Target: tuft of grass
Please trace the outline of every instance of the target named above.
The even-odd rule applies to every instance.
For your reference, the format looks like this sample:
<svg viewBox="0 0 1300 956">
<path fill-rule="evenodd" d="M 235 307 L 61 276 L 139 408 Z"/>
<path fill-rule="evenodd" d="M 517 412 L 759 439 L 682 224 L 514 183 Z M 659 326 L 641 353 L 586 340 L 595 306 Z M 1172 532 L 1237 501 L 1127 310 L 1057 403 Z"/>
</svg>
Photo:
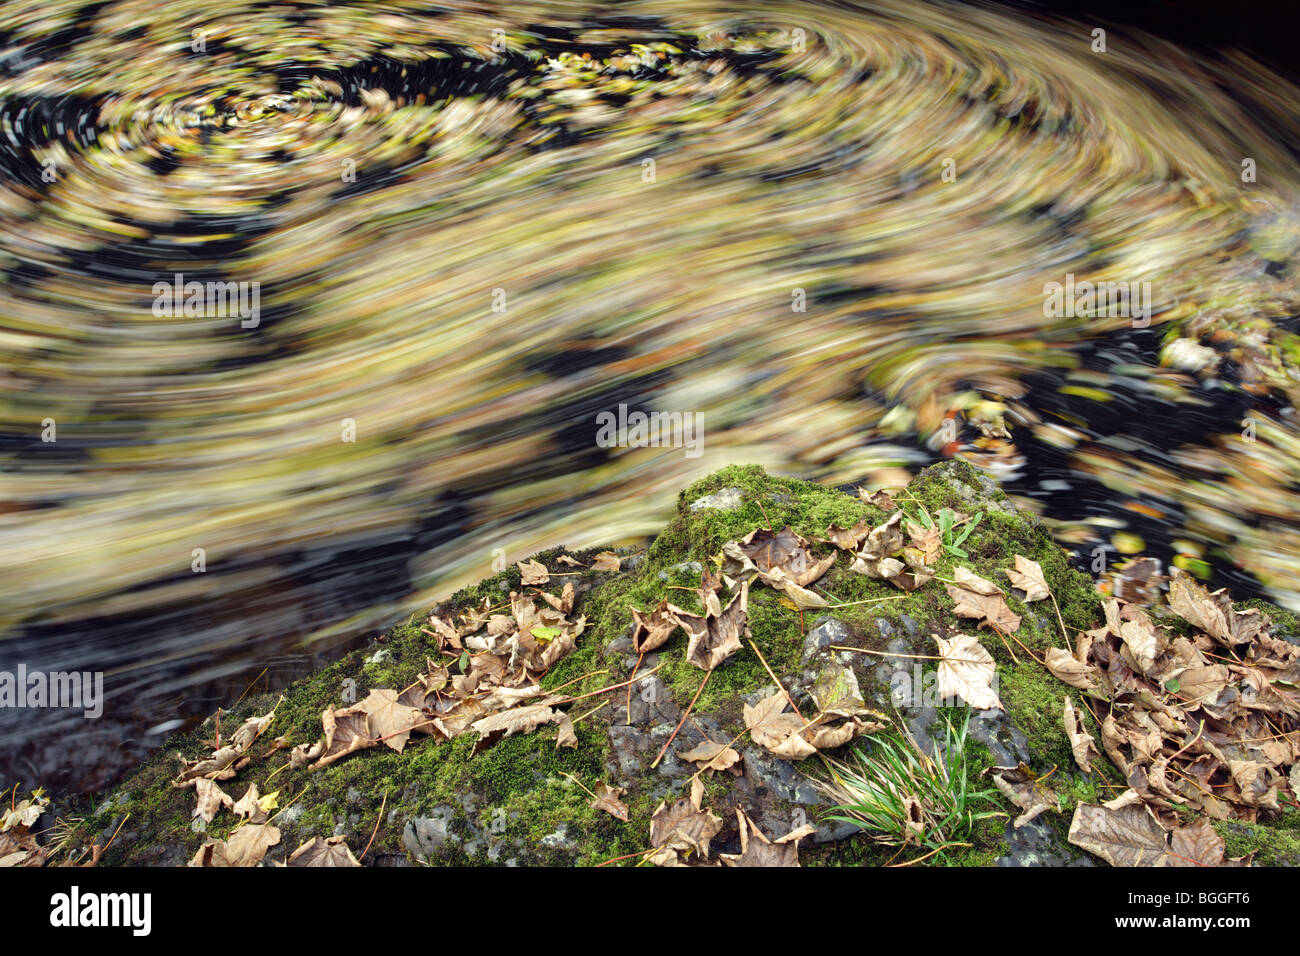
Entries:
<svg viewBox="0 0 1300 956">
<path fill-rule="evenodd" d="M 835 803 L 826 819 L 857 825 L 871 839 L 882 844 L 901 847 L 914 846 L 931 851 L 930 855 L 941 858 L 946 848 L 964 844 L 977 822 L 1006 815 L 998 809 L 979 809 L 1000 806 L 996 789 L 973 790 L 966 751 L 966 743 L 970 712 L 968 708 L 958 729 L 945 717 L 944 742 L 934 742 L 932 754 L 926 753 L 909 732 L 873 736 L 871 754 L 854 747 L 851 762 L 823 757 L 830 779 L 811 778 L 817 787 Z"/>
</svg>

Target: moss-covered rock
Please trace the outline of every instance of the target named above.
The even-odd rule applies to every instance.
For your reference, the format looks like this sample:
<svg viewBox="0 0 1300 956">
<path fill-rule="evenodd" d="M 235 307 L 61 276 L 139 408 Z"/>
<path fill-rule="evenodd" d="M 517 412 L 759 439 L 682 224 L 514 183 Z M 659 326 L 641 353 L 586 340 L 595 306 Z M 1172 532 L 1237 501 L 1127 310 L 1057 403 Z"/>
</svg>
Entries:
<svg viewBox="0 0 1300 956">
<path fill-rule="evenodd" d="M 650 817 L 659 803 L 682 795 L 694 770 L 676 756 L 707 738 L 731 742 L 743 755 L 741 775 L 723 773 L 707 778 L 705 804 L 725 821 L 714 845 L 726 853 L 739 848 L 733 807 L 741 806 L 774 838 L 808 821 L 818 827 L 800 851 L 804 864 L 875 864 L 895 855 L 848 826 L 823 819 L 827 807 L 807 776 L 821 771 L 817 757 L 793 765 L 754 745 L 743 729 L 742 707 L 774 692 L 773 682 L 749 645 L 715 670 L 662 762 L 653 762 L 700 687 L 702 671 L 686 662 L 681 632 L 638 664 L 644 677 L 626 689 L 589 697 L 572 705 L 578 747 L 557 748 L 555 727 L 507 738 L 475 754 L 473 732 L 444 743 L 417 737 L 400 754 L 381 747 L 358 752 L 317 771 L 288 767 L 284 750 L 255 761 L 222 786 L 237 799 L 253 781 L 263 793 L 280 791 L 282 842 L 268 856 L 279 860 L 312 836 L 344 835 L 357 856 L 371 839 L 366 864 L 594 864 L 647 850 Z M 899 499 L 906 507 L 984 512 L 960 562 L 944 553 L 935 570 L 950 579 L 957 563 L 1005 586 L 1010 608 L 1024 619 L 1014 639 L 1006 640 L 953 615 L 953 601 L 938 580 L 909 594 L 850 570 L 843 554 L 817 585 L 834 608 L 801 614 L 781 593 L 756 585 L 749 594 L 749 625 L 754 644 L 801 708 L 821 670 L 834 663 L 851 668 L 869 706 L 903 721 L 918 741 L 942 733 L 944 702 L 932 700 L 937 636 L 974 633 L 998 663 L 998 691 L 1007 709 L 972 713 L 969 751 L 975 771 L 1020 762 L 1051 778 L 1063 799 L 1063 809 L 1016 831 L 1004 820 L 983 821 L 968 842 L 939 859 L 957 865 L 1067 864 L 1092 861 L 1065 841 L 1074 804 L 1108 798 L 1124 788 L 1120 773 L 1102 758 L 1088 777 L 1075 768 L 1061 718 L 1064 697 L 1081 693 L 1059 682 L 1030 657 L 1063 642 L 1056 614 L 1047 602 L 1026 605 L 1002 574 L 1017 553 L 1040 563 L 1068 628 L 1093 628 L 1102 616 L 1091 580 L 1068 567 L 1066 557 L 1034 516 L 1017 511 L 991 481 L 959 461 L 925 469 Z M 576 696 L 625 682 L 638 662 L 631 645 L 631 607 L 648 610 L 665 597 L 686 610 L 702 610 L 694 586 L 724 544 L 761 527 L 789 526 L 809 539 L 823 537 L 829 524 L 883 523 L 887 512 L 853 495 L 749 466 L 733 465 L 683 490 L 675 518 L 643 553 L 625 552 L 620 572 L 583 571 L 576 576 L 577 608 L 590 622 L 575 648 L 542 682 Z M 227 836 L 237 821 L 224 811 L 202 833 L 190 827 L 194 792 L 170 787 L 180 755 L 195 757 L 214 730 L 210 724 L 180 735 L 88 814 L 72 843 L 105 842 L 126 819 L 103 861 L 108 864 L 179 864 L 190 858 L 205 839 Z M 277 708 L 270 734 L 298 745 L 320 737 L 322 710 L 343 704 L 345 687 L 362 697 L 372 688 L 408 686 L 423 669 L 435 643 L 420 622 L 395 625 L 376 645 L 349 655 L 276 696 L 242 700 L 222 721 L 226 725 Z M 1295 855 L 1295 815 L 1286 820 L 1226 832 L 1232 850 L 1251 842 L 1279 863 Z M 501 601 L 521 583 L 513 567 L 451 597 L 445 610 Z M 598 780 L 626 788 L 627 824 L 589 805 Z M 1078 707 L 1088 730 L 1098 733 L 1087 707 Z M 536 556 L 549 567 L 561 548 Z"/>
</svg>

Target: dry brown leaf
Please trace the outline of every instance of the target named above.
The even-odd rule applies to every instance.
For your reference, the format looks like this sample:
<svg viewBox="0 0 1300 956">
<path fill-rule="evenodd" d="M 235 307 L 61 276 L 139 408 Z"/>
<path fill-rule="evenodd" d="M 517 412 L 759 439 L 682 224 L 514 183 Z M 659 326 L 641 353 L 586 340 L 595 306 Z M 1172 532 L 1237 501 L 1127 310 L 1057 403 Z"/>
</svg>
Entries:
<svg viewBox="0 0 1300 956">
<path fill-rule="evenodd" d="M 996 787 L 1007 799 L 1022 812 L 1013 822 L 1014 828 L 1020 828 L 1048 810 L 1060 812 L 1059 796 L 1022 765 L 1018 768 L 996 768 L 992 778 Z"/>
<path fill-rule="evenodd" d="M 619 798 L 626 792 L 623 788 L 614 787 L 604 782 L 598 782 L 595 791 L 596 796 L 589 805 L 591 809 L 603 810 L 623 822 L 629 822 L 629 809 Z"/>
<path fill-rule="evenodd" d="M 248 867 L 257 865 L 263 858 L 270 847 L 279 843 L 281 836 L 279 828 L 266 824 L 249 824 L 237 828 L 226 841 L 209 840 L 198 850 L 188 865 L 194 867 Z"/>
<path fill-rule="evenodd" d="M 556 711 L 547 703 L 541 703 L 515 707 L 483 717 L 471 724 L 471 728 L 479 733 L 484 739 L 497 732 L 506 737 L 519 733 L 528 733 L 543 725 L 556 722 L 563 716 L 561 712 Z"/>
<path fill-rule="evenodd" d="M 621 569 L 621 557 L 614 553 L 609 551 L 602 551 L 595 556 L 591 567 L 593 570 L 605 572 L 615 572 Z"/>
<path fill-rule="evenodd" d="M 1040 565 L 1036 562 L 1030 560 L 1018 554 L 1014 555 L 1015 569 L 1005 569 L 1004 571 L 1013 586 L 1025 592 L 1025 602 L 1032 602 L 1044 599 L 1050 596 L 1050 591 L 1045 580 L 1045 576 Z"/>
<path fill-rule="evenodd" d="M 661 803 L 652 816 L 650 827 L 650 838 L 653 847 L 670 851 L 675 861 L 680 863 L 683 856 L 689 857 L 693 855 L 708 860 L 712 838 L 721 830 L 722 820 L 710 811 L 702 811 L 699 798 L 693 792 L 692 797 L 683 797 L 674 802 L 671 806 Z M 666 865 L 657 860 L 657 865 Z"/>
<path fill-rule="evenodd" d="M 726 744 L 707 739 L 688 751 L 678 751 L 679 759 L 697 764 L 697 769 L 706 769 L 719 771 L 729 770 L 736 766 L 741 759 L 741 754 Z"/>
<path fill-rule="evenodd" d="M 221 789 L 215 781 L 205 778 L 196 778 L 195 783 L 197 805 L 190 816 L 200 818 L 206 823 L 210 823 L 221 808 L 231 808 L 234 804 L 232 798 Z"/>
<path fill-rule="evenodd" d="M 1045 654 L 1045 666 L 1058 679 L 1069 685 L 1086 690 L 1094 688 L 1097 684 L 1097 672 L 1095 667 L 1081 662 L 1064 650 L 1056 647 L 1049 647 Z"/>
<path fill-rule="evenodd" d="M 688 615 L 684 612 L 677 611 L 674 615 L 690 635 L 686 656 L 687 661 L 704 670 L 711 671 L 743 647 L 741 636 L 748 636 L 748 582 L 742 582 L 738 592 L 727 605 L 720 617 Z"/>
<path fill-rule="evenodd" d="M 748 703 L 743 706 L 743 720 L 755 742 L 773 753 L 788 759 L 802 759 L 816 752 L 816 748 L 799 735 L 805 724 L 795 713 L 784 713 L 787 702 L 784 694 L 780 690 L 751 707 Z"/>
<path fill-rule="evenodd" d="M 941 658 L 938 670 L 937 694 L 941 697 L 958 697 L 977 709 L 1005 709 L 990 685 L 996 673 L 996 665 L 990 653 L 973 637 L 966 635 L 956 635 L 950 641 L 932 634 L 938 644 Z"/>
<path fill-rule="evenodd" d="M 956 580 L 966 582 L 961 586 L 945 585 L 947 591 L 954 602 L 954 611 L 958 616 L 978 620 L 980 627 L 988 626 L 1005 633 L 1013 633 L 1018 629 L 1021 619 L 1009 609 L 1002 593 L 991 583 L 969 572 L 962 574 L 963 569 L 959 568 L 955 576 Z M 990 588 L 992 593 L 983 593 L 984 587 Z M 982 590 L 972 590 L 973 586 Z"/>
<path fill-rule="evenodd" d="M 296 849 L 289 858 L 286 865 L 290 867 L 361 867 L 360 862 L 354 857 L 346 843 L 346 839 L 342 834 L 324 839 L 316 836 Z"/>
<path fill-rule="evenodd" d="M 567 714 L 563 714 L 558 722 L 559 729 L 556 744 L 557 748 L 562 746 L 568 748 L 573 749 L 578 747 L 579 743 L 572 721 Z"/>
<path fill-rule="evenodd" d="M 805 837 L 815 832 L 815 827 L 805 824 L 775 841 L 769 840 L 741 808 L 736 809 L 741 846 L 741 854 L 723 854 L 720 858 L 725 865 L 736 867 L 798 867 L 798 844 Z"/>
<path fill-rule="evenodd" d="M 911 544 L 903 549 L 904 557 L 908 564 L 914 567 L 926 567 L 935 564 L 941 554 L 943 545 L 942 533 L 938 527 L 933 526 L 926 528 L 907 520 L 906 529 Z"/>
<path fill-rule="evenodd" d="M 1064 700 L 1064 712 L 1063 717 L 1064 727 L 1071 744 L 1072 752 L 1078 766 L 1086 773 L 1091 773 L 1091 758 L 1100 756 L 1095 740 L 1083 727 L 1078 714 L 1070 697 L 1066 696 Z"/>
<path fill-rule="evenodd" d="M 844 528 L 835 523 L 827 527 L 826 540 L 842 550 L 851 551 L 856 551 L 869 529 L 869 522 L 864 518 L 849 528 Z"/>
<path fill-rule="evenodd" d="M 1174 867 L 1185 867 L 1204 866 L 1215 867 L 1223 865 L 1225 856 L 1225 842 L 1215 831 L 1207 817 L 1200 816 L 1190 826 L 1176 828 L 1171 835 L 1171 849 L 1167 865 Z"/>
<path fill-rule="evenodd" d="M 277 808 L 279 791 L 275 791 L 265 795 L 261 795 L 255 782 L 250 782 L 249 786 L 244 795 L 233 805 L 233 812 L 246 819 L 249 823 L 258 824 L 266 822 L 269 817 L 270 811 Z"/>
<path fill-rule="evenodd" d="M 1165 831 L 1144 804 L 1128 804 L 1116 810 L 1088 804 L 1078 804 L 1072 820 L 1068 837 L 1069 842 L 1102 858 L 1113 866 L 1131 866 L 1162 867 L 1168 864 L 1167 844 Z"/>
<path fill-rule="evenodd" d="M 549 570 L 542 564 L 533 559 L 516 563 L 521 575 L 521 585 L 526 586 L 544 585 L 549 582 Z"/>
<path fill-rule="evenodd" d="M 829 603 L 825 598 L 815 592 L 799 586 L 780 568 L 774 568 L 768 572 L 759 574 L 760 579 L 770 587 L 783 593 L 801 610 L 815 609 L 827 607 Z"/>
<path fill-rule="evenodd" d="M 858 488 L 858 495 L 860 499 L 880 508 L 886 512 L 891 511 L 897 506 L 892 497 L 887 492 L 880 490 L 873 492 L 868 492 L 862 488 Z"/>
</svg>

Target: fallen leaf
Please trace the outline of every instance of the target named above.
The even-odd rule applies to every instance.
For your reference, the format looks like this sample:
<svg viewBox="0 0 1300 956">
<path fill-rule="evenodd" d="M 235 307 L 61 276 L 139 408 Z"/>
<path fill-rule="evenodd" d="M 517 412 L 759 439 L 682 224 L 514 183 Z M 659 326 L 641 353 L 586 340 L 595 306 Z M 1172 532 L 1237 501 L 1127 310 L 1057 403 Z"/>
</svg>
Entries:
<svg viewBox="0 0 1300 956">
<path fill-rule="evenodd" d="M 1030 560 L 1017 553 L 1014 557 L 1015 567 L 1004 571 L 1013 586 L 1025 592 L 1025 602 L 1033 602 L 1047 598 L 1050 594 L 1041 566 L 1036 562 Z"/>
<path fill-rule="evenodd" d="M 1167 865 L 1174 867 L 1208 866 L 1215 867 L 1223 865 L 1225 856 L 1225 842 L 1214 830 L 1208 818 L 1200 816 L 1189 826 L 1176 828 L 1171 835 L 1171 848 Z"/>
<path fill-rule="evenodd" d="M 723 854 L 720 858 L 725 865 L 736 867 L 798 867 L 798 844 L 805 837 L 815 832 L 815 827 L 805 824 L 775 841 L 769 840 L 741 808 L 736 808 L 741 846 L 741 854 Z"/>
<path fill-rule="evenodd" d="M 678 751 L 679 759 L 697 764 L 697 769 L 706 769 L 720 771 L 729 770 L 741 761 L 741 754 L 726 744 L 707 739 L 689 751 Z"/>
<path fill-rule="evenodd" d="M 849 528 L 844 528 L 835 523 L 828 526 L 826 534 L 828 541 L 840 549 L 848 551 L 856 551 L 869 530 L 869 522 L 864 518 Z"/>
<path fill-rule="evenodd" d="M 250 782 L 249 786 L 244 795 L 233 807 L 233 812 L 255 824 L 267 822 L 270 811 L 278 807 L 279 790 L 263 796 L 259 794 L 258 788 L 255 782 Z"/>
<path fill-rule="evenodd" d="M 1005 709 L 990 685 L 996 673 L 996 665 L 990 653 L 973 637 L 966 635 L 957 635 L 949 641 L 932 634 L 939 646 L 941 658 L 938 669 L 937 694 L 942 698 L 957 696 L 977 709 Z"/>
<path fill-rule="evenodd" d="M 572 721 L 567 714 L 563 714 L 558 722 L 559 729 L 556 744 L 557 748 L 562 746 L 568 748 L 573 749 L 578 747 L 579 743 Z"/>
<path fill-rule="evenodd" d="M 556 722 L 563 716 L 561 712 L 553 710 L 551 706 L 545 703 L 517 706 L 482 718 L 472 723 L 470 727 L 485 738 L 498 731 L 507 737 L 519 733 L 528 733 L 543 725 Z"/>
<path fill-rule="evenodd" d="M 1115 810 L 1088 804 L 1078 804 L 1072 820 L 1068 837 L 1069 842 L 1102 858 L 1113 866 L 1133 866 L 1162 867 L 1168 864 L 1166 833 L 1144 804 L 1129 804 Z"/>
<path fill-rule="evenodd" d="M 1072 752 L 1078 766 L 1086 773 L 1091 773 L 1091 758 L 1100 756 L 1095 740 L 1082 726 L 1079 716 L 1070 697 L 1066 696 L 1064 700 L 1064 711 L 1063 718 L 1065 731 L 1070 741 Z"/>
<path fill-rule="evenodd" d="M 1066 651 L 1056 647 L 1049 647 L 1045 654 L 1045 666 L 1058 679 L 1067 684 L 1085 690 L 1094 688 L 1097 683 L 1096 667 L 1082 663 Z"/>
<path fill-rule="evenodd" d="M 1013 633 L 1018 629 L 1021 619 L 1009 609 L 1002 593 L 991 583 L 969 572 L 962 576 L 963 569 L 958 568 L 955 577 L 962 585 L 945 585 L 947 591 L 954 602 L 954 611 L 958 616 L 978 620 L 980 627 L 989 626 L 1004 633 Z M 992 591 L 984 593 L 986 587 Z"/>
<path fill-rule="evenodd" d="M 206 823 L 210 823 L 220 809 L 233 807 L 234 803 L 231 797 L 221 789 L 215 781 L 205 778 L 196 778 L 195 783 L 197 805 L 190 816 L 202 819 Z"/>
<path fill-rule="evenodd" d="M 549 573 L 546 567 L 536 560 L 530 559 L 523 562 L 518 562 L 517 567 L 521 574 L 521 585 L 526 586 L 543 585 L 549 582 Z"/>
<path fill-rule="evenodd" d="M 593 570 L 615 572 L 621 569 L 621 557 L 614 553 L 609 551 L 604 551 L 597 554 L 594 558 L 591 567 Z"/>
<path fill-rule="evenodd" d="M 747 609 L 748 593 L 748 582 L 742 582 L 738 592 L 727 605 L 720 617 L 709 615 L 701 617 L 678 611 L 675 616 L 689 634 L 689 639 L 686 656 L 687 661 L 704 670 L 711 671 L 743 647 L 740 636 L 749 634 Z"/>
<path fill-rule="evenodd" d="M 325 839 L 315 836 L 309 841 L 303 844 L 290 855 L 286 865 L 290 867 L 360 867 L 361 863 L 354 857 L 346 843 L 346 839 L 342 834 Z"/>
<path fill-rule="evenodd" d="M 279 843 L 281 836 L 279 828 L 266 824 L 249 824 L 237 828 L 226 841 L 209 840 L 198 850 L 189 865 L 193 867 L 251 867 L 260 862 L 270 847 Z"/>
<path fill-rule="evenodd" d="M 816 752 L 816 748 L 798 734 L 806 723 L 795 714 L 784 712 L 787 702 L 784 694 L 778 691 L 754 706 L 743 704 L 743 720 L 755 743 L 778 755 L 792 759 L 801 759 Z"/>
<path fill-rule="evenodd" d="M 1019 828 L 1030 822 L 1047 810 L 1060 811 L 1059 796 L 1026 769 L 1022 768 L 998 768 L 993 775 L 993 781 L 998 790 L 1014 805 L 1022 812 L 1013 822 L 1013 828 Z"/>
<path fill-rule="evenodd" d="M 603 810 L 623 822 L 629 822 L 629 809 L 619 798 L 627 791 L 621 788 L 611 786 L 606 783 L 601 782 L 596 785 L 595 796 L 589 808 Z"/>
</svg>

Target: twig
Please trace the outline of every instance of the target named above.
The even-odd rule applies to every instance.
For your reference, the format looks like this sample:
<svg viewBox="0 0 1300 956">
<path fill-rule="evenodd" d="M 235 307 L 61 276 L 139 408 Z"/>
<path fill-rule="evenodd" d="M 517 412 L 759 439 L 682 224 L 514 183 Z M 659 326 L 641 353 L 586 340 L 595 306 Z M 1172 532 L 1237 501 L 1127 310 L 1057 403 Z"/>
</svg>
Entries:
<svg viewBox="0 0 1300 956">
<path fill-rule="evenodd" d="M 558 704 L 569 704 L 586 698 L 622 688 L 628 685 L 634 681 L 629 680 L 618 684 L 613 685 L 575 697 L 571 697 L 565 700 L 555 702 Z M 638 679 L 643 680 L 665 666 L 668 662 L 664 661 L 652 669 L 641 675 Z"/>
<path fill-rule="evenodd" d="M 364 859 L 377 833 L 378 828 L 383 816 L 383 813 L 386 806 L 387 790 L 383 795 L 382 804 L 369 840 L 358 861 L 359 862 Z"/>
<path fill-rule="evenodd" d="M 597 864 L 597 868 L 621 861 L 638 857 L 642 857 L 654 852 L 659 848 L 653 847 L 646 850 L 613 858 Z"/>
<path fill-rule="evenodd" d="M 885 864 L 891 868 L 900 868 L 913 865 L 926 859 L 950 847 L 969 847 L 973 844 L 961 842 L 944 843 L 929 853 L 915 859 L 899 864 Z"/>
<path fill-rule="evenodd" d="M 656 768 L 663 757 L 693 708 L 713 672 L 712 670 L 705 671 L 705 676 L 678 724 L 651 765 L 651 769 Z"/>
<path fill-rule="evenodd" d="M 792 697 L 771 669 L 757 645 L 751 637 L 750 643 L 760 661 L 771 678 L 785 696 L 795 713 L 802 720 L 806 720 L 799 710 Z"/>
</svg>

